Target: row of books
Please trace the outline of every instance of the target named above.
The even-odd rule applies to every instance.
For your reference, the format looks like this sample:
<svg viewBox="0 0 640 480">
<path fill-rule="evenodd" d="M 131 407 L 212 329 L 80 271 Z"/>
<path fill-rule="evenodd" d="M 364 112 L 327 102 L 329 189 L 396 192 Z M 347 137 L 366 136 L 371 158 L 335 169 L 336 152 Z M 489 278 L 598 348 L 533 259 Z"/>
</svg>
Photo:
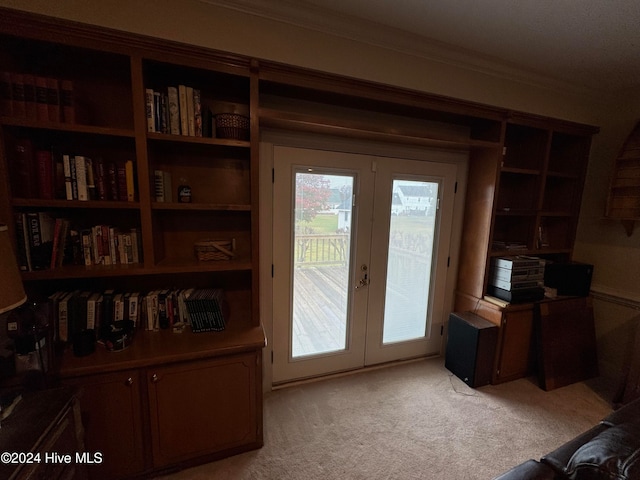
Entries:
<svg viewBox="0 0 640 480">
<path fill-rule="evenodd" d="M 134 201 L 136 196 L 134 164 L 132 160 L 106 160 L 101 157 L 92 158 L 88 156 L 54 152 L 50 149 L 37 149 L 29 138 L 14 140 L 9 168 L 12 180 L 13 196 L 19 198 L 61 199 L 86 201 L 91 200 Z"/>
<path fill-rule="evenodd" d="M 188 288 L 184 289 L 163 289 L 146 292 L 121 292 L 111 289 L 98 292 L 78 290 L 70 291 L 58 291 L 52 294 L 49 299 L 53 320 L 55 340 L 64 343 L 71 342 L 75 333 L 85 330 L 94 330 L 99 338 L 116 322 L 127 320 L 132 322 L 133 328 L 151 331 L 157 331 L 163 329 L 172 329 L 178 326 L 190 326 L 194 333 L 225 330 L 226 324 L 224 309 L 224 294 L 221 289 L 209 288 Z"/>
<path fill-rule="evenodd" d="M 48 212 L 15 212 L 18 262 L 21 270 L 27 272 L 58 268 L 64 265 L 101 265 L 134 264 L 142 262 L 141 241 L 139 231 L 135 228 L 124 230 L 108 225 L 96 225 L 88 227 L 80 227 L 72 224 L 69 219 L 54 216 Z"/>
<path fill-rule="evenodd" d="M 165 91 L 160 91 L 149 88 L 146 89 L 146 110 L 148 131 L 177 135 L 201 137 L 212 137 L 212 131 L 211 125 L 212 119 L 210 110 L 202 104 L 200 90 L 186 85 L 168 86 Z"/>
<path fill-rule="evenodd" d="M 0 73 L 0 115 L 44 121 L 75 123 L 76 119 L 73 82 L 70 80 L 4 71 Z"/>
</svg>

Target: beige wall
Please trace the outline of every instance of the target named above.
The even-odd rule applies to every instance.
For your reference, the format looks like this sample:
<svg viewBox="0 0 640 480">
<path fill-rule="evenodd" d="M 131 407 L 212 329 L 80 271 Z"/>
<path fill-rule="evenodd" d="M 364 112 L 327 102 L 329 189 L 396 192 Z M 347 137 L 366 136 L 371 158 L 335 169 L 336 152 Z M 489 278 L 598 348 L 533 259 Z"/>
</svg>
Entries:
<svg viewBox="0 0 640 480">
<path fill-rule="evenodd" d="M 576 248 L 576 259 L 595 264 L 594 285 L 623 296 L 640 298 L 640 231 L 628 238 L 620 224 L 603 219 L 608 184 L 613 159 L 640 114 L 640 88 L 633 92 L 585 92 L 554 83 L 546 83 L 520 73 L 496 74 L 480 68 L 467 68 L 454 61 L 433 60 L 389 50 L 217 7 L 195 0 L 103 0 L 99 2 L 83 0 L 0 0 L 0 5 L 88 23 L 296 65 L 497 106 L 597 125 L 602 129 L 594 139 Z M 612 339 L 611 332 L 615 332 L 633 316 L 633 307 L 621 307 L 602 300 L 596 300 L 597 327 L 601 343 L 600 355 L 607 371 L 615 372 L 619 367 L 616 352 L 628 331 L 628 327 Z"/>
</svg>

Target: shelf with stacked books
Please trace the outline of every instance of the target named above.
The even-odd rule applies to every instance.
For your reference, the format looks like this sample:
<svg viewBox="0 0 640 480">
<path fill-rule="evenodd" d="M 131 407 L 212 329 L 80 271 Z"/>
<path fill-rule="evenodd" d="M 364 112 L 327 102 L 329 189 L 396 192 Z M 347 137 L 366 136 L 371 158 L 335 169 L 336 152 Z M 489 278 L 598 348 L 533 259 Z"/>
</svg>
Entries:
<svg viewBox="0 0 640 480">
<path fill-rule="evenodd" d="M 2 62 L 1 89 L 3 93 L 0 115 L 28 125 L 37 122 L 53 125 L 59 123 L 86 126 L 133 130 L 133 118 L 130 59 L 127 55 L 40 40 L 20 38 L 9 35 L 0 35 Z M 112 98 L 119 98 L 120 102 L 113 102 Z"/>
</svg>

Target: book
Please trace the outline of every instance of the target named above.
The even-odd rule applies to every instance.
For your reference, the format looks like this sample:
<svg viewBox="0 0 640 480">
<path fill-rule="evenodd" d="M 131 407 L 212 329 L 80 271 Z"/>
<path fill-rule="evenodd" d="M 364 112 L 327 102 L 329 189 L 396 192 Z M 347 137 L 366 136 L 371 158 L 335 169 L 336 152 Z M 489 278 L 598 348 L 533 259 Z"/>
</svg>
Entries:
<svg viewBox="0 0 640 480">
<path fill-rule="evenodd" d="M 23 74 L 12 72 L 10 76 L 11 80 L 12 104 L 12 116 L 22 118 L 26 118 L 26 109 L 24 93 L 24 78 Z"/>
<path fill-rule="evenodd" d="M 61 120 L 60 109 L 60 90 L 58 82 L 58 79 L 50 77 L 46 78 L 47 84 L 47 95 L 48 113 L 48 117 L 49 121 L 55 122 L 59 122 Z"/>
<path fill-rule="evenodd" d="M 66 199 L 66 190 L 65 179 L 62 156 L 58 154 L 53 154 L 53 161 L 54 183 L 54 197 L 57 199 Z"/>
<path fill-rule="evenodd" d="M 92 233 L 90 229 L 82 229 L 79 234 L 81 240 L 82 256 L 83 262 L 85 266 L 91 266 L 93 263 L 92 240 Z"/>
<path fill-rule="evenodd" d="M 37 106 L 36 91 L 35 76 L 31 74 L 24 74 L 23 78 L 24 80 L 24 91 L 25 113 L 26 118 L 31 119 L 37 119 Z"/>
<path fill-rule="evenodd" d="M 128 159 L 125 163 L 125 168 L 126 190 L 126 200 L 131 202 L 135 201 L 135 189 L 133 161 Z"/>
<path fill-rule="evenodd" d="M 48 93 L 47 80 L 45 77 L 37 76 L 35 77 L 36 93 L 36 99 L 37 119 L 41 121 L 49 121 Z"/>
<path fill-rule="evenodd" d="M 36 169 L 35 150 L 32 141 L 27 138 L 16 138 L 13 144 L 13 149 L 10 162 L 11 181 L 11 185 L 14 197 L 27 198 L 34 198 L 37 194 L 37 182 Z"/>
<path fill-rule="evenodd" d="M 127 315 L 127 319 L 133 323 L 134 327 L 139 325 L 140 311 L 140 292 L 132 292 L 129 297 L 128 302 Z"/>
<path fill-rule="evenodd" d="M 169 133 L 176 135 L 180 135 L 180 112 L 178 96 L 178 89 L 175 87 L 168 87 L 167 102 L 168 100 L 168 113 Z"/>
<path fill-rule="evenodd" d="M 39 194 L 39 198 L 46 199 L 54 199 L 55 195 L 54 182 L 55 178 L 54 171 L 54 163 L 51 151 L 45 150 L 36 150 L 36 165 L 37 179 Z"/>
<path fill-rule="evenodd" d="M 98 313 L 97 313 L 99 306 L 98 302 L 102 295 L 98 292 L 94 292 L 89 295 L 87 302 L 86 328 L 86 329 L 95 330 L 97 326 L 97 319 Z"/>
<path fill-rule="evenodd" d="M 69 299 L 73 296 L 74 292 L 66 292 L 63 296 L 59 297 L 58 304 L 58 323 L 57 327 L 58 333 L 58 337 L 61 342 L 67 342 L 70 340 L 69 333 L 69 324 L 68 320 L 69 304 Z"/>
<path fill-rule="evenodd" d="M 188 120 L 187 94 L 186 85 L 179 85 L 178 88 L 179 114 L 180 112 L 180 131 L 182 136 L 188 136 L 189 129 Z"/>
<path fill-rule="evenodd" d="M 108 199 L 107 190 L 107 182 L 105 168 L 105 161 L 100 157 L 98 157 L 93 160 L 94 181 L 96 188 L 96 200 L 100 200 L 103 201 Z"/>
<path fill-rule="evenodd" d="M 162 133 L 161 116 L 162 118 L 162 94 L 158 91 L 153 91 L 153 112 L 154 132 L 158 132 Z"/>
<path fill-rule="evenodd" d="M 193 89 L 193 101 L 194 109 L 193 107 L 194 129 L 194 135 L 198 137 L 203 137 L 202 122 L 201 93 L 199 89 Z"/>
<path fill-rule="evenodd" d="M 12 102 L 11 79 L 11 73 L 7 71 L 0 71 L 0 116 L 12 116 Z"/>
<path fill-rule="evenodd" d="M 88 200 L 96 200 L 97 195 L 96 190 L 95 176 L 94 172 L 93 161 L 90 157 L 85 157 L 86 175 L 87 192 L 87 196 Z"/>
<path fill-rule="evenodd" d="M 76 123 L 76 117 L 75 102 L 73 81 L 69 80 L 62 80 L 60 83 L 60 100 L 62 119 L 65 123 L 73 124 Z"/>
<path fill-rule="evenodd" d="M 17 258 L 19 269 L 22 271 L 32 271 L 29 241 L 28 227 L 27 224 L 26 213 L 16 212 L 14 215 L 16 226 L 16 232 Z"/>
<path fill-rule="evenodd" d="M 87 179 L 87 166 L 86 157 L 77 154 L 74 158 L 77 187 L 77 199 L 81 201 L 89 201 Z"/>
<path fill-rule="evenodd" d="M 160 131 L 165 134 L 169 133 L 169 129 L 168 106 L 168 99 L 167 94 L 163 93 L 160 97 Z"/>
<path fill-rule="evenodd" d="M 187 86 L 186 89 L 187 118 L 188 134 L 190 136 L 195 136 L 195 126 L 194 105 L 194 101 L 193 88 Z"/>
<path fill-rule="evenodd" d="M 164 194 L 165 190 L 164 185 L 164 173 L 160 170 L 154 170 L 154 184 L 155 202 L 165 202 L 165 198 Z"/>
<path fill-rule="evenodd" d="M 154 93 L 153 89 L 146 88 L 145 91 L 145 104 L 146 108 L 147 130 L 149 132 L 155 132 L 155 126 L 154 97 Z"/>
<path fill-rule="evenodd" d="M 118 181 L 117 168 L 115 161 L 108 161 L 106 174 L 107 172 L 106 182 L 107 188 L 108 200 L 118 201 L 119 199 Z"/>
<path fill-rule="evenodd" d="M 69 156 L 69 164 L 71 183 L 71 200 L 78 200 L 78 185 L 77 178 L 76 163 L 75 156 Z"/>
<path fill-rule="evenodd" d="M 116 161 L 116 167 L 117 185 L 118 195 L 117 199 L 121 201 L 127 201 L 127 182 L 126 165 L 124 161 Z"/>
<path fill-rule="evenodd" d="M 53 217 L 47 212 L 27 212 L 26 217 L 28 223 L 29 241 L 29 246 L 31 254 L 32 270 L 43 270 L 49 268 L 53 243 L 53 233 L 55 221 Z"/>
</svg>

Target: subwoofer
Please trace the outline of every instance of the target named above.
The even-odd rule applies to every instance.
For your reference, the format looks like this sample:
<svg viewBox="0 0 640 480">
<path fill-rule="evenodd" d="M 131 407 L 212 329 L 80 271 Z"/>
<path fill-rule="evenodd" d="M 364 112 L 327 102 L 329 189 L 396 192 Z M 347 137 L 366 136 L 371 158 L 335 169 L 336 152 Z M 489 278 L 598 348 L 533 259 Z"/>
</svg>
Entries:
<svg viewBox="0 0 640 480">
<path fill-rule="evenodd" d="M 472 388 L 490 384 L 492 379 L 493 367 L 498 338 L 498 327 L 487 320 L 471 312 L 454 312 L 449 316 L 447 345 L 445 359 L 445 367 Z"/>
</svg>

